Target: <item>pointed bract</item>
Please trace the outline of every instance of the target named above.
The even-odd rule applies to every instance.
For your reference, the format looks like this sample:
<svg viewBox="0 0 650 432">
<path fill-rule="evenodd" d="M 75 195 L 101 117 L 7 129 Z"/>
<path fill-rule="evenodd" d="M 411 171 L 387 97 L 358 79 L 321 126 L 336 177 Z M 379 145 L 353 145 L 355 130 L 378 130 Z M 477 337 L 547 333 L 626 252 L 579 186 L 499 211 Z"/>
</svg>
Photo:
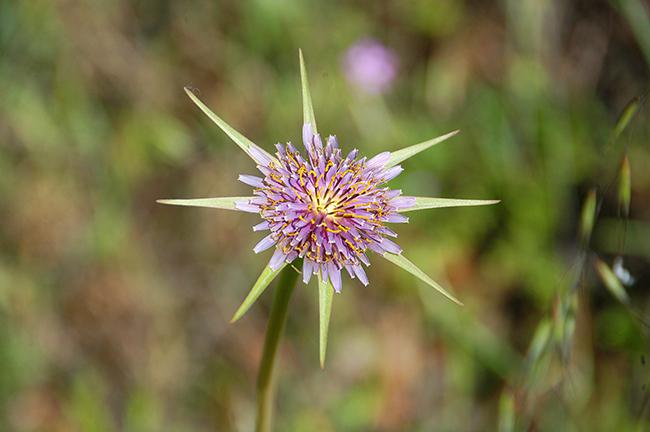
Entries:
<svg viewBox="0 0 650 432">
<path fill-rule="evenodd" d="M 303 108 L 303 124 L 310 124 L 314 135 L 318 133 L 313 107 L 309 86 L 309 82 L 302 52 L 302 50 L 299 50 L 300 71 L 301 77 L 302 96 Z"/>
<path fill-rule="evenodd" d="M 417 144 L 392 152 L 391 153 L 389 161 L 386 163 L 385 168 L 389 168 L 396 165 L 405 160 L 425 150 L 454 136 L 460 132 L 458 129 L 454 131 L 446 134 L 421 143 Z"/>
<path fill-rule="evenodd" d="M 194 94 L 190 88 L 184 87 L 185 91 L 192 101 L 225 133 L 243 150 L 257 163 L 261 165 L 267 165 L 269 160 L 276 160 L 273 156 L 257 145 L 241 134 L 213 112 Z"/>
<path fill-rule="evenodd" d="M 332 301 L 334 290 L 332 286 L 329 282 L 324 282 L 318 277 L 319 293 L 319 356 L 321 368 L 324 368 L 327 347 L 328 331 L 331 313 Z"/>
<path fill-rule="evenodd" d="M 408 207 L 398 209 L 399 212 L 407 212 L 411 211 L 435 208 L 457 207 L 466 206 L 479 206 L 496 204 L 500 202 L 500 200 L 477 200 L 455 199 L 446 198 L 424 197 L 415 197 L 415 205 Z"/>
<path fill-rule="evenodd" d="M 401 254 L 397 255 L 386 252 L 382 256 L 386 259 L 396 265 L 422 280 L 442 294 L 450 300 L 462 306 L 463 304 L 438 284 L 434 281 L 414 264 Z"/>
<path fill-rule="evenodd" d="M 231 319 L 231 324 L 241 318 L 255 302 L 268 286 L 287 264 L 283 263 L 277 270 L 272 270 L 267 264 L 249 293 Z"/>
<path fill-rule="evenodd" d="M 241 201 L 247 201 L 255 197 L 217 197 L 213 198 L 183 199 L 161 199 L 156 201 L 157 203 L 170 205 L 199 207 L 210 208 L 214 208 L 230 210 L 244 211 L 236 207 L 236 202 Z"/>
</svg>

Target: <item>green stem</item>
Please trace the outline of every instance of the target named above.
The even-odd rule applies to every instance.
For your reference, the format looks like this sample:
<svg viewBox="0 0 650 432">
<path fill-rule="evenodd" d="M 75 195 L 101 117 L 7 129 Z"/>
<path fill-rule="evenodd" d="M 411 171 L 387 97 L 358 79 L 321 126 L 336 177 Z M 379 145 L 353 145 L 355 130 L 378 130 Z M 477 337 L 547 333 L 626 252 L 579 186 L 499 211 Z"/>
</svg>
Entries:
<svg viewBox="0 0 650 432">
<path fill-rule="evenodd" d="M 271 308 L 260 366 L 257 381 L 257 405 L 256 432 L 270 432 L 275 391 L 274 382 L 274 368 L 278 346 L 286 320 L 288 306 L 296 281 L 298 274 L 294 269 L 289 266 L 282 272 L 278 285 L 274 291 L 274 296 Z"/>
</svg>

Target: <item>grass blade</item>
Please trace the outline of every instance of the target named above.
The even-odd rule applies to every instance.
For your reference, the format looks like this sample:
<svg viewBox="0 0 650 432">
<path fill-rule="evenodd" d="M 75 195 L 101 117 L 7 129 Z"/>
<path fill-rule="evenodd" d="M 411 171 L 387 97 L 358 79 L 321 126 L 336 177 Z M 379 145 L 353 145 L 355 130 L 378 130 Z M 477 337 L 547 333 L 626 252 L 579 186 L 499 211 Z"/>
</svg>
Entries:
<svg viewBox="0 0 650 432">
<path fill-rule="evenodd" d="M 599 276 L 602 281 L 613 296 L 622 303 L 627 306 L 630 306 L 630 299 L 622 284 L 607 264 L 600 259 L 596 259 L 595 264 L 596 269 Z"/>
<path fill-rule="evenodd" d="M 616 123 L 614 130 L 614 138 L 618 138 L 622 134 L 629 124 L 632 119 L 638 111 L 640 107 L 640 98 L 637 97 L 632 100 L 628 104 L 624 109 Z"/>
<path fill-rule="evenodd" d="M 631 199 L 631 178 L 630 165 L 629 160 L 627 154 L 624 157 L 620 168 L 618 194 L 619 204 L 622 210 L 625 217 L 629 217 L 629 211 Z"/>
<path fill-rule="evenodd" d="M 580 230 L 582 241 L 587 244 L 593 230 L 596 215 L 597 195 L 595 189 L 591 189 L 588 194 L 584 201 L 581 214 Z"/>
</svg>

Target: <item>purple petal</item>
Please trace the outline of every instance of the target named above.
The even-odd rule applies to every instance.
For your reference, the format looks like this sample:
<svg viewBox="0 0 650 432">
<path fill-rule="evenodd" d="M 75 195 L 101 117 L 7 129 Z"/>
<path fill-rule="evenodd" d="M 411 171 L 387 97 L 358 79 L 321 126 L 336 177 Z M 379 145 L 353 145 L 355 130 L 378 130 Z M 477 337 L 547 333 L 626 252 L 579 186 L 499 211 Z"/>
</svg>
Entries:
<svg viewBox="0 0 650 432">
<path fill-rule="evenodd" d="M 262 151 L 256 146 L 249 146 L 249 153 L 255 162 L 262 166 L 268 166 L 273 160 L 271 156 L 266 153 Z"/>
<path fill-rule="evenodd" d="M 324 262 L 319 265 L 320 271 L 321 280 L 325 282 L 328 280 L 328 275 L 327 266 Z"/>
<path fill-rule="evenodd" d="M 386 182 L 394 178 L 400 174 L 403 170 L 404 169 L 400 166 L 398 165 L 391 168 L 386 171 L 385 172 L 383 176 L 383 181 Z"/>
<path fill-rule="evenodd" d="M 307 259 L 305 259 L 303 263 L 303 281 L 306 285 L 307 284 L 311 278 L 315 265 L 311 260 Z"/>
<path fill-rule="evenodd" d="M 392 241 L 386 238 L 383 238 L 380 245 L 386 251 L 394 254 L 398 254 L 402 251 L 401 247 Z"/>
<path fill-rule="evenodd" d="M 339 293 L 341 292 L 341 275 L 340 271 L 337 267 L 332 261 L 328 261 L 328 270 L 329 278 L 336 292 Z"/>
<path fill-rule="evenodd" d="M 406 196 L 400 196 L 389 201 L 389 204 L 397 209 L 404 209 L 409 208 L 415 206 L 416 202 L 416 197 Z"/>
<path fill-rule="evenodd" d="M 398 213 L 391 213 L 387 215 L 382 219 L 382 220 L 386 222 L 393 223 L 407 223 L 409 220 L 409 218 Z"/>
<path fill-rule="evenodd" d="M 253 250 L 256 254 L 261 252 L 273 246 L 276 242 L 277 241 L 273 238 L 273 234 L 270 234 L 265 237 L 259 242 L 256 245 Z"/>
<path fill-rule="evenodd" d="M 261 231 L 269 229 L 269 223 L 268 221 L 264 221 L 254 226 L 253 227 L 253 231 L 258 232 L 256 231 Z"/>
<path fill-rule="evenodd" d="M 379 154 L 368 160 L 366 164 L 366 168 L 372 169 L 381 168 L 389 161 L 390 157 L 390 152 L 383 152 Z"/>
<path fill-rule="evenodd" d="M 338 142 L 336 136 L 331 135 L 328 137 L 327 144 L 327 145 L 334 149 L 337 148 L 338 148 Z"/>
<path fill-rule="evenodd" d="M 285 260 L 286 256 L 282 250 L 283 249 L 277 248 L 274 253 L 269 263 L 269 267 L 274 271 L 279 269 L 282 265 Z"/>
<path fill-rule="evenodd" d="M 249 201 L 236 201 L 235 203 L 235 207 L 239 210 L 240 210 L 251 213 L 259 213 L 260 209 L 259 210 L 259 206 L 251 204 L 250 203 Z"/>
<path fill-rule="evenodd" d="M 263 187 L 263 182 L 262 184 L 263 179 L 259 177 L 250 175 L 239 175 L 238 180 L 250 186 L 259 188 Z"/>
<path fill-rule="evenodd" d="M 356 265 L 352 266 L 354 272 L 361 282 L 366 286 L 369 284 L 366 273 L 361 265 Z"/>
<path fill-rule="evenodd" d="M 312 144 L 313 131 L 312 126 L 310 123 L 304 123 L 303 126 L 302 132 L 303 142 L 304 146 L 309 150 Z"/>
</svg>

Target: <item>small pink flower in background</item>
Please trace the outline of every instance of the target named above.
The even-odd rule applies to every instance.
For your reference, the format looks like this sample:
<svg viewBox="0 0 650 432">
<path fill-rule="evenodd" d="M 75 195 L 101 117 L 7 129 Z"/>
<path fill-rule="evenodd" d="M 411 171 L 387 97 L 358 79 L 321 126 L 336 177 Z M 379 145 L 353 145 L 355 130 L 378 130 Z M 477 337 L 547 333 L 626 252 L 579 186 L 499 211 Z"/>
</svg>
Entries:
<svg viewBox="0 0 650 432">
<path fill-rule="evenodd" d="M 381 94 L 388 90 L 396 77 L 398 60 L 394 51 L 373 39 L 361 39 L 347 50 L 344 60 L 344 69 L 347 80 L 354 86 L 365 93 L 374 94 Z"/>
</svg>

